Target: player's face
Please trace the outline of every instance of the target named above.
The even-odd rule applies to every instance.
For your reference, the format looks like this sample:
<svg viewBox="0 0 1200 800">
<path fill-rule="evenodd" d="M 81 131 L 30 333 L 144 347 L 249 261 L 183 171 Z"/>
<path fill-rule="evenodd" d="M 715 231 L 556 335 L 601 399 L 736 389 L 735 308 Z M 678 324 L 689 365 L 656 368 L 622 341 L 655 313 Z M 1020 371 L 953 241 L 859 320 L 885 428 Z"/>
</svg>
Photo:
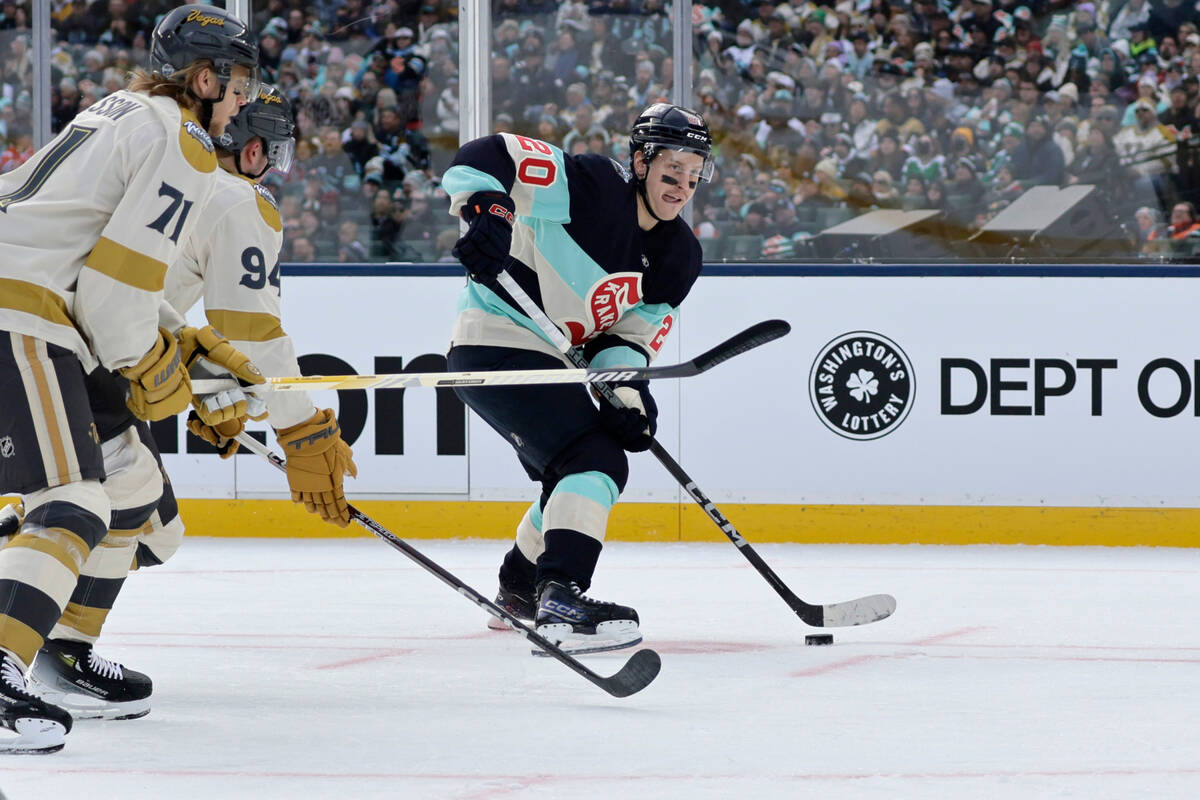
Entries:
<svg viewBox="0 0 1200 800">
<path fill-rule="evenodd" d="M 698 154 L 668 150 L 660 152 L 651 162 L 646 178 L 646 196 L 655 215 L 664 220 L 674 219 L 692 197 L 699 183 L 704 164 L 704 158 Z"/>
<path fill-rule="evenodd" d="M 251 79 L 251 74 L 247 68 L 235 65 L 232 69 L 230 78 L 222 99 L 214 104 L 213 108 L 212 121 L 210 125 L 210 134 L 218 136 L 224 133 L 225 127 L 236 115 L 239 109 L 252 99 L 249 94 L 251 88 L 256 82 Z"/>
</svg>

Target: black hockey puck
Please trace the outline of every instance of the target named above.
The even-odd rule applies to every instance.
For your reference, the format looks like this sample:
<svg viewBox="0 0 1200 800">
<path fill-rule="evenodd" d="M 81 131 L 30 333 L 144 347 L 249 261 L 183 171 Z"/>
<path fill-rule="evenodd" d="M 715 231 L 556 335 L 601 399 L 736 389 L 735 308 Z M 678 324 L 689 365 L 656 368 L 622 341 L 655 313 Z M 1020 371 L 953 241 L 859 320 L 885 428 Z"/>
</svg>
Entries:
<svg viewBox="0 0 1200 800">
<path fill-rule="evenodd" d="M 805 645 L 831 645 L 833 642 L 833 634 L 823 633 L 821 634 L 816 634 L 806 635 L 805 640 Z"/>
</svg>

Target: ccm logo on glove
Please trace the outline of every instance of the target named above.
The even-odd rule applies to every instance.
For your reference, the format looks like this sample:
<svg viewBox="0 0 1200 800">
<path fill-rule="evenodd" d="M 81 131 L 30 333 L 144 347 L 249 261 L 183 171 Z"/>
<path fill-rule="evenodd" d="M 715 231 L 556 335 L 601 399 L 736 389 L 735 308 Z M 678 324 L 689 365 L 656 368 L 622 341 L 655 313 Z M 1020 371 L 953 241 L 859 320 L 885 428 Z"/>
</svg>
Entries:
<svg viewBox="0 0 1200 800">
<path fill-rule="evenodd" d="M 469 227 L 452 249 L 452 255 L 461 262 L 472 279 L 484 283 L 494 280 L 504 268 L 512 243 L 513 225 L 515 218 L 515 203 L 506 193 L 493 191 L 483 191 L 472 194 L 459 211 Z"/>
<path fill-rule="evenodd" d="M 491 206 L 488 210 L 489 213 L 502 218 L 510 225 L 512 225 L 515 218 L 513 212 L 498 203 Z M 478 206 L 477 209 L 478 214 Z"/>
</svg>

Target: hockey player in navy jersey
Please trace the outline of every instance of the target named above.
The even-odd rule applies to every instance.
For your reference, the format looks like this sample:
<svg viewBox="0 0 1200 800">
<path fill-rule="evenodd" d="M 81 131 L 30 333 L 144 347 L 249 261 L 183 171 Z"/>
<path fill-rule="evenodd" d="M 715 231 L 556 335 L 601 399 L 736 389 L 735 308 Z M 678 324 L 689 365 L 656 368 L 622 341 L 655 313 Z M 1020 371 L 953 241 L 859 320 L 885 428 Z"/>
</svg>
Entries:
<svg viewBox="0 0 1200 800">
<path fill-rule="evenodd" d="M 507 133 L 484 137 L 463 145 L 442 181 L 451 198 L 451 214 L 460 215 L 470 226 L 453 250 L 471 277 L 461 297 L 448 358 L 450 370 L 545 369 L 571 366 L 494 279 L 505 269 L 596 367 L 646 366 L 656 356 L 701 268 L 701 247 L 680 214 L 701 181 L 712 178 L 711 136 L 700 114 L 661 102 L 643 110 L 630 133 L 630 166 L 593 154 L 571 156 L 544 142 Z M 486 389 L 456 388 L 460 397 L 515 448 L 520 463 L 543 490 L 517 525 L 516 542 L 500 566 L 498 603 L 521 618 L 535 620 L 538 632 L 570 652 L 595 652 L 632 646 L 641 641 L 638 614 L 631 608 L 586 597 L 605 537 L 608 515 L 626 484 L 629 470 L 626 452 L 648 450 L 657 426 L 657 408 L 646 381 L 613 385 L 625 408 L 594 404 L 586 388 L 578 385 L 539 385 Z"/>
</svg>

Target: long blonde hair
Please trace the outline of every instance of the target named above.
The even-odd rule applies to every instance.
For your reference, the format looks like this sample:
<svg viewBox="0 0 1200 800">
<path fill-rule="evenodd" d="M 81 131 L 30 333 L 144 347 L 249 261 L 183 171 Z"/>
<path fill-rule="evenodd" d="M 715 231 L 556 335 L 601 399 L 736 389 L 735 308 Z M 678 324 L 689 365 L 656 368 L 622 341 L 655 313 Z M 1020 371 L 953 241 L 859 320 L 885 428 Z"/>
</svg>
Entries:
<svg viewBox="0 0 1200 800">
<path fill-rule="evenodd" d="M 152 96 L 169 96 L 181 106 L 195 112 L 200 111 L 200 101 L 187 92 L 194 78 L 204 69 L 214 69 L 214 64 L 205 58 L 193 62 L 170 78 L 164 77 L 158 73 L 152 73 L 140 68 L 134 68 L 129 77 L 128 90 L 148 94 Z"/>
</svg>

